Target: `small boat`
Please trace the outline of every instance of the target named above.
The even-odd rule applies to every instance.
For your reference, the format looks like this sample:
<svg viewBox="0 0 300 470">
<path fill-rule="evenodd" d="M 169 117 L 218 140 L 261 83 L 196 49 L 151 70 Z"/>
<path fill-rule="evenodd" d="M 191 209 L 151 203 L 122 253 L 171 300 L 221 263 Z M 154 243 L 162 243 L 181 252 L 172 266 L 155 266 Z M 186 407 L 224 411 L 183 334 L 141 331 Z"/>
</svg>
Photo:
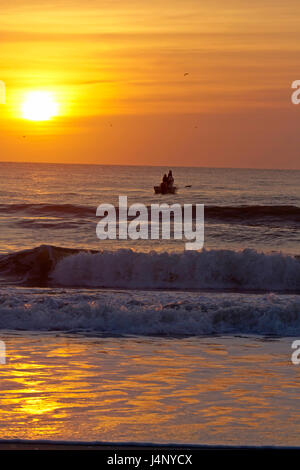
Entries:
<svg viewBox="0 0 300 470">
<path fill-rule="evenodd" d="M 177 190 L 177 187 L 175 186 L 171 186 L 157 185 L 159 186 L 154 186 L 155 195 L 156 194 L 175 194 Z"/>
</svg>

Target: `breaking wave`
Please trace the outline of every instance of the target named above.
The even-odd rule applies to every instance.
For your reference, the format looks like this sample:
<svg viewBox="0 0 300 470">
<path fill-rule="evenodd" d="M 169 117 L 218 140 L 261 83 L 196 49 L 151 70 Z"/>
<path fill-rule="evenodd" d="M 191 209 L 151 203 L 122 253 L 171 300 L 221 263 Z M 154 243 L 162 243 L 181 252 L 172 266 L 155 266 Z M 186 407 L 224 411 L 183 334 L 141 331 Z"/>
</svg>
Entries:
<svg viewBox="0 0 300 470">
<path fill-rule="evenodd" d="M 88 332 L 106 335 L 138 335 L 187 336 L 229 334 L 243 334 L 293 336 L 300 336 L 300 296 L 271 294 L 261 295 L 250 295 L 226 293 L 220 294 L 149 292 L 140 293 L 136 292 L 128 293 L 113 291 L 93 294 L 89 292 L 63 292 L 53 289 L 49 292 L 12 292 L 16 289 L 0 291 L 0 329 L 43 331 Z"/>
<path fill-rule="evenodd" d="M 300 263 L 298 258 L 278 253 L 260 253 L 249 248 L 239 252 L 230 250 L 204 250 L 200 252 L 164 253 L 153 252 L 145 253 L 138 252 L 128 249 L 122 249 L 114 251 L 82 251 L 75 249 L 57 247 L 44 245 L 33 249 L 0 256 L 0 277 L 11 282 L 39 286 L 54 286 L 100 288 L 145 289 L 178 289 L 182 290 L 201 289 L 245 291 L 249 290 L 264 291 L 300 292 Z"/>
</svg>

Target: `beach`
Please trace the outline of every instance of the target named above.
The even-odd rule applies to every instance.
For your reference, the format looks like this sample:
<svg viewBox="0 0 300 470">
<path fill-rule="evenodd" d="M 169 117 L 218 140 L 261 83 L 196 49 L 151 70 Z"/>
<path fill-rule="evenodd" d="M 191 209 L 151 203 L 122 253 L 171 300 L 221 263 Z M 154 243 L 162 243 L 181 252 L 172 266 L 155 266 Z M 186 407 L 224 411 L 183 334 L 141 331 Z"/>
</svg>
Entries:
<svg viewBox="0 0 300 470">
<path fill-rule="evenodd" d="M 125 442 L 164 444 L 255 445 L 297 446 L 300 422 L 298 389 L 299 369 L 291 364 L 291 339 L 258 338 L 249 336 L 197 337 L 98 337 L 93 335 L 18 333 L 1 333 L 7 345 L 8 355 L 7 365 L 1 368 L 1 439 L 9 439 L 78 441 Z"/>
</svg>

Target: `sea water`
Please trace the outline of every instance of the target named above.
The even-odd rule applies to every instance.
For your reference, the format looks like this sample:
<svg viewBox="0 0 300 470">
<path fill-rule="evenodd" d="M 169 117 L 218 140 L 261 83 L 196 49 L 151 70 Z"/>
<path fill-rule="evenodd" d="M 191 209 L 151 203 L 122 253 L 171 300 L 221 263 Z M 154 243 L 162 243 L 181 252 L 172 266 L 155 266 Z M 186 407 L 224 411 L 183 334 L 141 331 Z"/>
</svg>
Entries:
<svg viewBox="0 0 300 470">
<path fill-rule="evenodd" d="M 300 171 L 172 168 L 179 194 L 162 196 L 154 195 L 153 188 L 169 168 L 0 163 L 0 340 L 6 344 L 6 362 L 0 365 L 0 438 L 12 438 L 97 441 L 214 444 L 299 445 L 300 422 L 298 396 L 300 366 L 292 364 L 292 342 L 300 336 L 300 208 Z M 119 195 L 126 195 L 130 203 L 205 204 L 205 242 L 203 251 L 187 253 L 184 249 L 184 240 L 99 240 L 96 235 L 96 208 L 101 203 L 117 204 Z"/>
</svg>

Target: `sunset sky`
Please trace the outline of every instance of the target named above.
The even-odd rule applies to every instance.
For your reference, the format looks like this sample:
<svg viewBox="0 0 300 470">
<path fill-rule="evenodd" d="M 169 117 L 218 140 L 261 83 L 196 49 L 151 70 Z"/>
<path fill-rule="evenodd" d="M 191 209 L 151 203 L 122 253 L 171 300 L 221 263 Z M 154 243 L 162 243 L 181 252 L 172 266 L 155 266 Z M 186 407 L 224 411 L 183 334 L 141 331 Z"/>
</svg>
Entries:
<svg viewBox="0 0 300 470">
<path fill-rule="evenodd" d="M 300 78 L 299 62 L 300 44 L 300 0 L 254 0 L 250 3 L 240 0 L 74 0 L 57 1 L 15 0 L 11 2 L 0 0 L 0 79 L 6 83 L 6 105 L 0 105 L 0 160 L 80 163 L 170 165 L 273 168 L 300 168 L 300 106 L 291 105 L 291 83 Z M 41 115 L 27 110 L 34 105 L 33 95 L 40 106 L 43 120 L 39 120 Z M 42 97 L 47 95 L 50 105 L 44 104 Z"/>
</svg>

